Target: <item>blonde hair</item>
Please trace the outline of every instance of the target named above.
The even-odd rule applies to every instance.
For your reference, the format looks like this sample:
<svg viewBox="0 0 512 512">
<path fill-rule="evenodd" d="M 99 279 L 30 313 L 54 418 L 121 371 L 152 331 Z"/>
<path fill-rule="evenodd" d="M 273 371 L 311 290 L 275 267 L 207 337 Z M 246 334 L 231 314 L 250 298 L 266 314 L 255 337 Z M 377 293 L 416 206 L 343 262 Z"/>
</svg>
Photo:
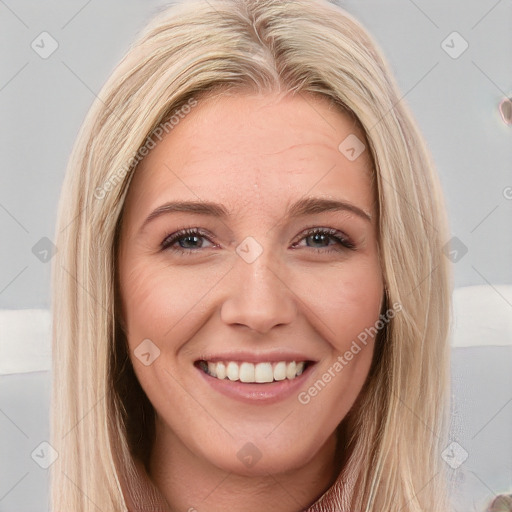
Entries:
<svg viewBox="0 0 512 512">
<path fill-rule="evenodd" d="M 59 203 L 56 243 L 58 250 L 53 261 L 53 378 L 51 443 L 60 455 L 51 468 L 51 504 L 54 511 L 126 510 L 119 473 L 133 469 L 135 453 L 146 454 L 151 441 L 142 425 L 151 426 L 149 403 L 135 378 L 119 324 L 116 281 L 117 240 L 124 200 L 142 148 L 148 145 L 148 137 L 186 105 L 216 91 L 288 91 L 293 94 L 315 94 L 327 98 L 345 112 L 353 113 L 365 133 L 373 161 L 373 178 L 379 206 L 379 251 L 386 288 L 386 305 L 399 303 L 402 309 L 380 333 L 369 378 L 356 403 L 345 420 L 352 456 L 337 481 L 314 510 L 332 510 L 340 506 L 343 474 L 355 460 L 360 464 L 350 510 L 383 512 L 397 509 L 410 512 L 446 510 L 445 474 L 440 453 L 447 438 L 450 285 L 449 264 L 442 250 L 448 234 L 442 195 L 431 157 L 378 46 L 354 18 L 326 0 L 187 0 L 172 6 L 155 17 L 112 74 L 88 113 L 72 152 Z"/>
</svg>

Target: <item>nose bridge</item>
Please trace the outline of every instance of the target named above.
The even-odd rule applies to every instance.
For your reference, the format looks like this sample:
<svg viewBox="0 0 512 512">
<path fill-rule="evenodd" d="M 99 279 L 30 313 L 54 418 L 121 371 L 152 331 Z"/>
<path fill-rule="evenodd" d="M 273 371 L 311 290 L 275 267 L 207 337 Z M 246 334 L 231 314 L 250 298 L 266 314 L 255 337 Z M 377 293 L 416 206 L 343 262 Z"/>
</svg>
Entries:
<svg viewBox="0 0 512 512">
<path fill-rule="evenodd" d="M 276 254 L 263 247 L 253 239 L 246 240 L 237 247 L 237 257 L 235 261 L 229 295 L 225 299 L 222 306 L 221 315 L 223 321 L 229 324 L 242 324 L 256 331 L 265 332 L 277 325 L 290 323 L 295 315 L 296 305 L 292 293 L 287 285 L 285 277 L 280 271 L 283 267 L 280 263 Z"/>
<path fill-rule="evenodd" d="M 244 260 L 237 262 L 242 279 L 241 282 L 245 284 L 243 294 L 244 296 L 253 300 L 258 300 L 263 299 L 266 301 L 276 300 L 283 292 L 284 283 L 279 271 L 282 267 L 277 260 L 277 257 L 269 251 L 266 251 L 250 264 Z"/>
</svg>

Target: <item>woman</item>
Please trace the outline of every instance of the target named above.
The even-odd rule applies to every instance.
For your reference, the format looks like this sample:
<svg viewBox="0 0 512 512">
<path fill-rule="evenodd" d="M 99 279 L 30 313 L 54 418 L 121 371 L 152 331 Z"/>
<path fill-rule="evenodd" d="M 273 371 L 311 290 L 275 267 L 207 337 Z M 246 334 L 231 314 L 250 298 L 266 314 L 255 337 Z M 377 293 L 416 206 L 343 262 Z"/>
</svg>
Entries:
<svg viewBox="0 0 512 512">
<path fill-rule="evenodd" d="M 214 0 L 180 2 L 155 18 L 110 77 L 84 123 L 72 155 L 61 198 L 54 265 L 54 373 L 52 439 L 59 456 L 52 468 L 53 510 L 167 510 L 392 511 L 447 510 L 444 464 L 440 454 L 446 445 L 448 367 L 449 271 L 443 252 L 447 231 L 442 195 L 431 158 L 380 51 L 362 27 L 344 11 L 324 0 Z"/>
</svg>

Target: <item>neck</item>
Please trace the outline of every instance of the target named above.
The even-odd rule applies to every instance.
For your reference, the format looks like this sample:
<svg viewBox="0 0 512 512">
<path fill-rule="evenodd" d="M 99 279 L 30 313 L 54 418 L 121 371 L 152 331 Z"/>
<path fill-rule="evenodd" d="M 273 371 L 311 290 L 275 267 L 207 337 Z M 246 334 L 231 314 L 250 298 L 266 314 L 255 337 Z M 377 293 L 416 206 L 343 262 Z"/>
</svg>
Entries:
<svg viewBox="0 0 512 512">
<path fill-rule="evenodd" d="M 248 476 L 225 471 L 198 457 L 179 441 L 176 436 L 157 420 L 155 442 L 152 449 L 149 464 L 149 475 L 169 504 L 172 511 L 181 511 L 200 512 L 204 510 L 211 512 L 223 512 L 227 510 L 237 510 L 237 512 L 265 512 L 270 509 L 282 512 L 297 512 L 305 510 L 321 496 L 335 481 L 340 469 L 337 454 L 337 435 L 333 434 L 308 464 L 302 467 L 286 472 L 261 476 Z"/>
</svg>

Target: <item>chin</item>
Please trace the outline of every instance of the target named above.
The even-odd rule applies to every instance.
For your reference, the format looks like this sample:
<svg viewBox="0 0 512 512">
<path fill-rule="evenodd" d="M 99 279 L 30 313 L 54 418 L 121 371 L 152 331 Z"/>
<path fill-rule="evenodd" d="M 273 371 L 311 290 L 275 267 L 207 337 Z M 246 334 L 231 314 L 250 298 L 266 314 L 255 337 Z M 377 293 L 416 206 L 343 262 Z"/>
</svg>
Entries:
<svg viewBox="0 0 512 512">
<path fill-rule="evenodd" d="M 226 472 L 246 476 L 251 476 L 255 477 L 282 474 L 296 471 L 302 468 L 312 461 L 325 444 L 325 440 L 313 439 L 305 439 L 302 432 L 287 430 L 274 435 L 259 434 L 252 437 L 248 435 L 232 438 L 226 435 L 226 442 L 220 443 L 207 442 L 207 449 L 202 448 L 200 456 L 209 463 Z M 334 455 L 334 443 L 333 442 L 332 451 Z"/>
</svg>

